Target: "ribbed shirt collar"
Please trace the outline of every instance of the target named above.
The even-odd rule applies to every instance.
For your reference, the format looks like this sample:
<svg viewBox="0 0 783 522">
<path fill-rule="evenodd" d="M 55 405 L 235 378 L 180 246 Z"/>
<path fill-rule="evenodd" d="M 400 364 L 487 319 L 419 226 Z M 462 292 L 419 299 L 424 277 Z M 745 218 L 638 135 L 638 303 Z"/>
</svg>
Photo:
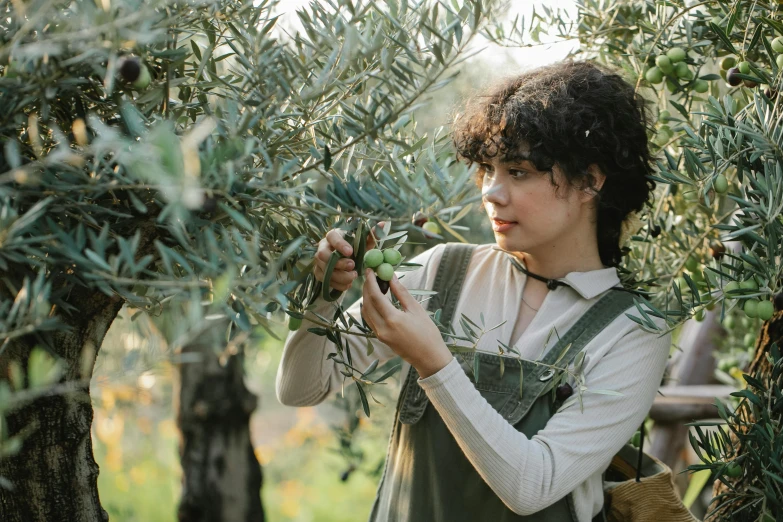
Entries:
<svg viewBox="0 0 783 522">
<path fill-rule="evenodd" d="M 615 267 L 610 267 L 583 272 L 570 272 L 565 277 L 556 279 L 567 284 L 571 287 L 585 299 L 591 299 L 611 288 L 615 286 L 623 287 L 622 286 Z M 526 269 L 528 269 L 524 261 L 509 253 L 502 250 L 497 247 L 493 248 L 505 255 L 513 265 L 515 261 Z M 523 272 L 523 276 L 528 277 Z"/>
</svg>

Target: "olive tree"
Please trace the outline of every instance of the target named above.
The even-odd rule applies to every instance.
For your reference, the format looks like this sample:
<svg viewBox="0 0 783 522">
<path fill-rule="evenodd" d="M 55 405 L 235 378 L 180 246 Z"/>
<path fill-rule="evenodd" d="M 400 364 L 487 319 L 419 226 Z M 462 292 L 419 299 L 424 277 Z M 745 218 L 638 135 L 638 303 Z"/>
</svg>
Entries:
<svg viewBox="0 0 783 522">
<path fill-rule="evenodd" d="M 781 252 L 783 232 L 783 141 L 780 87 L 783 58 L 783 5 L 773 1 L 629 1 L 578 0 L 576 20 L 547 8 L 528 19 L 506 24 L 487 36 L 504 45 L 534 46 L 541 33 L 579 41 L 574 54 L 618 67 L 652 103 L 656 120 L 650 136 L 659 158 L 655 180 L 662 189 L 656 207 L 641 218 L 646 223 L 632 239 L 626 269 L 656 287 L 648 314 L 666 318 L 670 331 L 689 319 L 704 320 L 706 310 L 713 310 L 726 329 L 717 377 L 739 385 L 729 409 L 717 401 L 721 422 L 694 422 L 690 443 L 704 463 L 687 468 L 692 471 L 710 469 L 715 493 L 706 520 L 735 521 L 773 521 L 783 516 L 783 389 L 782 374 L 783 305 Z"/>
<path fill-rule="evenodd" d="M 494 6 L 488 1 L 332 0 L 312 3 L 296 13 L 303 29 L 291 34 L 276 29 L 280 6 L 276 0 L 126 0 L 87 2 L 1 0 L 0 5 L 0 445 L 0 518 L 4 521 L 100 521 L 108 518 L 100 503 L 90 433 L 92 414 L 88 380 L 106 332 L 124 305 L 150 315 L 169 309 L 178 318 L 172 335 L 184 347 L 208 357 L 230 358 L 259 328 L 274 336 L 271 326 L 291 313 L 291 328 L 315 289 L 312 273 L 314 249 L 327 230 L 339 226 L 367 231 L 381 219 L 403 232 L 421 228 L 409 222 L 414 211 L 425 212 L 458 240 L 457 218 L 473 197 L 469 170 L 444 154 L 445 135 L 430 138 L 417 133 L 414 112 L 454 77 L 453 67 L 470 55 L 469 46 Z M 225 364 L 224 390 L 205 393 L 203 376 L 183 376 L 181 423 L 185 439 L 183 460 L 204 464 L 185 468 L 186 475 L 213 465 L 224 479 L 239 481 L 220 491 L 250 491 L 241 503 L 228 495 L 209 498 L 209 519 L 260 520 L 260 470 L 247 446 L 247 416 L 255 404 L 251 397 L 237 409 L 240 422 L 224 423 L 216 433 L 198 432 L 220 420 L 210 400 L 221 394 L 230 398 L 242 365 Z M 358 383 L 374 369 L 354 369 L 346 362 L 344 373 Z M 198 504 L 180 511 L 180 520 L 195 520 Z M 221 454 L 216 439 L 240 441 Z"/>
</svg>

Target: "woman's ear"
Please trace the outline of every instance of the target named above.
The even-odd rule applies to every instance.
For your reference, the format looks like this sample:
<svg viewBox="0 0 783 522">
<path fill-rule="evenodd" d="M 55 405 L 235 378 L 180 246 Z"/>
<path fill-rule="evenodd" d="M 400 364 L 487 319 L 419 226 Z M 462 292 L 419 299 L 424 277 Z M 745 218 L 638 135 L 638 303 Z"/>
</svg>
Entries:
<svg viewBox="0 0 783 522">
<path fill-rule="evenodd" d="M 601 171 L 597 164 L 592 163 L 588 167 L 588 173 L 593 179 L 593 191 L 588 188 L 583 189 L 586 195 L 585 198 L 587 200 L 595 196 L 596 193 L 601 190 L 606 178 L 605 174 L 601 172 Z"/>
</svg>

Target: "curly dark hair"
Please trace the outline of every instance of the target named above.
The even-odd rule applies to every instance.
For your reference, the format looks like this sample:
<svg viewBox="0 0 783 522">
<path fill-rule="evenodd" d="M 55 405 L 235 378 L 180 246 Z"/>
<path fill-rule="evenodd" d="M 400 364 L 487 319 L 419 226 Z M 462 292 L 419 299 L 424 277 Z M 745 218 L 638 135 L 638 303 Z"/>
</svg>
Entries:
<svg viewBox="0 0 783 522">
<path fill-rule="evenodd" d="M 452 130 L 452 138 L 459 160 L 470 164 L 484 162 L 497 156 L 502 161 L 529 160 L 540 171 L 547 171 L 554 186 L 552 167 L 557 163 L 571 187 L 584 188 L 596 193 L 598 244 L 601 261 L 607 267 L 616 267 L 628 249 L 621 249 L 619 244 L 622 222 L 630 213 L 652 204 L 655 182 L 647 176 L 653 173 L 653 158 L 648 147 L 648 131 L 653 131 L 650 104 L 616 71 L 591 61 L 563 60 L 505 80 L 502 84 L 474 95 L 463 105 L 464 111 L 456 115 Z M 600 191 L 596 191 L 587 167 L 595 163 L 606 177 Z M 475 183 L 481 188 L 481 169 Z"/>
</svg>

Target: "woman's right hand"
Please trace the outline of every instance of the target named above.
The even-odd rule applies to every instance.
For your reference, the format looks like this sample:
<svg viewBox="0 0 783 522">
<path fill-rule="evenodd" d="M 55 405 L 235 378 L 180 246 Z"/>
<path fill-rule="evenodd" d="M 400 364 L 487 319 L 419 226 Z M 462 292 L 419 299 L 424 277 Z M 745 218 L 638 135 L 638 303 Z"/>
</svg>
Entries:
<svg viewBox="0 0 783 522">
<path fill-rule="evenodd" d="M 337 229 L 331 229 L 319 243 L 315 258 L 314 275 L 318 281 L 323 282 L 326 266 L 333 251 L 340 251 L 345 257 L 337 261 L 330 280 L 330 287 L 341 292 L 350 289 L 354 280 L 359 276 L 355 270 L 355 262 L 349 257 L 353 255 L 353 246 L 344 239 L 345 230 Z M 373 228 L 368 235 L 366 243 L 366 251 L 375 248 L 376 242 Z M 377 227 L 382 228 L 385 222 L 378 222 Z"/>
</svg>

